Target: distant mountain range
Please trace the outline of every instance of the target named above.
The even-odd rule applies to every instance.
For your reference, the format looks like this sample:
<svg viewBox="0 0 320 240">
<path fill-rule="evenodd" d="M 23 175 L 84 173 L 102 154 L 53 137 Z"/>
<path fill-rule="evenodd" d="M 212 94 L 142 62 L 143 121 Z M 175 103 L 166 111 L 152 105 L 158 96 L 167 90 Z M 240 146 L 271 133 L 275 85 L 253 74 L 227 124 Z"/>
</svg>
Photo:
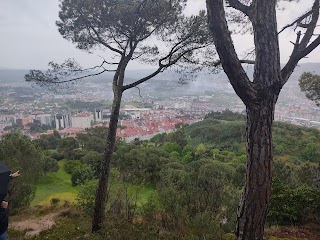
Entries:
<svg viewBox="0 0 320 240">
<path fill-rule="evenodd" d="M 233 91 L 229 85 L 227 77 L 222 71 L 216 74 L 209 74 L 206 72 L 201 72 L 192 80 L 188 80 L 187 83 L 183 85 L 178 82 L 180 77 L 176 72 L 170 71 L 165 71 L 165 72 L 157 76 L 153 79 L 145 83 L 140 86 L 141 90 L 144 90 L 144 94 L 153 95 L 160 92 L 169 94 L 166 96 L 175 96 L 185 94 L 202 94 L 206 91 L 215 91 L 220 89 L 232 92 Z M 23 69 L 9 69 L 0 67 L 0 87 L 2 83 L 7 86 L 30 86 L 32 85 L 24 80 L 24 75 L 28 73 L 29 70 Z M 302 73 L 306 71 L 314 72 L 320 75 L 320 63 L 305 63 L 297 66 L 288 83 L 290 85 L 295 85 L 297 88 L 297 81 Z M 128 70 L 126 73 L 126 84 L 141 78 L 152 72 L 152 69 L 138 69 L 136 70 Z M 87 87 L 91 84 L 104 84 L 111 83 L 112 79 L 113 73 L 106 73 L 84 81 L 84 85 Z M 249 66 L 244 68 L 249 76 L 253 76 L 253 67 Z"/>
</svg>

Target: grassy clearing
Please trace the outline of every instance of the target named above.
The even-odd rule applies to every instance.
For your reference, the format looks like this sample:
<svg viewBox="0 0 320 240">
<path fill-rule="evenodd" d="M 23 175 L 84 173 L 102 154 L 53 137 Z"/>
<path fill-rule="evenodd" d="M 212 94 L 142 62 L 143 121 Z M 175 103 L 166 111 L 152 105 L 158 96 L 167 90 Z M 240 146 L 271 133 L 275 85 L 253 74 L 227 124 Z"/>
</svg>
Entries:
<svg viewBox="0 0 320 240">
<path fill-rule="evenodd" d="M 71 179 L 71 175 L 64 171 L 64 167 L 65 161 L 58 161 L 59 167 L 58 172 L 49 173 L 45 176 L 44 176 L 36 187 L 37 187 L 35 199 L 31 202 L 31 207 L 38 205 L 46 206 L 50 205 L 51 198 L 56 198 L 60 199 L 60 204 L 62 204 L 66 201 L 74 203 L 78 192 L 78 188 L 72 186 Z M 110 196 L 112 199 L 118 197 L 119 189 L 127 189 L 128 193 L 132 196 L 137 196 L 137 204 L 138 208 L 146 204 L 151 197 L 155 195 L 155 188 L 137 184 L 126 183 L 120 182 L 116 181 L 111 181 L 111 192 Z"/>
<path fill-rule="evenodd" d="M 58 172 L 49 173 L 45 176 L 43 178 L 37 186 L 36 195 L 34 199 L 31 204 L 31 206 L 42 205 L 50 205 L 50 200 L 53 198 L 59 198 L 61 203 L 64 203 L 65 200 L 71 203 L 75 201 L 76 196 L 78 189 L 72 186 L 71 179 L 71 175 L 64 171 L 64 167 L 65 161 L 58 161 L 59 167 Z"/>
<path fill-rule="evenodd" d="M 156 199 L 158 198 L 157 193 L 155 186 L 142 184 L 143 183 L 133 183 L 123 182 L 123 181 L 120 176 L 120 172 L 116 168 L 112 168 L 111 171 L 109 195 L 108 203 L 113 202 L 119 199 L 128 197 L 133 204 L 134 201 L 139 210 L 140 209 L 150 201 L 152 201 L 155 206 L 157 202 Z"/>
<path fill-rule="evenodd" d="M 141 186 L 135 185 L 131 185 L 128 190 L 130 191 L 128 192 L 132 194 L 136 193 L 138 195 L 137 200 L 137 206 L 140 207 L 146 204 L 147 204 L 150 199 L 155 193 L 155 189 L 151 187 Z"/>
</svg>

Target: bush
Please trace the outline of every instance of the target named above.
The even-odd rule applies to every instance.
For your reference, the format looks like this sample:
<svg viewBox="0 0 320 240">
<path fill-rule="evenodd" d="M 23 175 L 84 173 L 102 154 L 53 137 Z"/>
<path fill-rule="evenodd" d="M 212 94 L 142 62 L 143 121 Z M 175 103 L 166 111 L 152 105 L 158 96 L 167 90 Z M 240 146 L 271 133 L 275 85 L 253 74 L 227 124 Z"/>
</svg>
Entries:
<svg viewBox="0 0 320 240">
<path fill-rule="evenodd" d="M 232 233 L 227 233 L 229 234 L 225 234 L 222 239 L 225 240 L 235 240 L 236 239 L 236 235 Z"/>
<path fill-rule="evenodd" d="M 302 186 L 295 188 L 290 187 L 275 179 L 273 185 L 273 189 L 271 201 L 271 205 L 268 217 L 268 222 L 275 224 L 283 225 L 300 224 L 304 224 L 308 222 L 317 221 L 320 216 L 320 190 L 311 188 L 306 186 Z"/>
<path fill-rule="evenodd" d="M 85 214 L 90 215 L 90 217 L 93 213 L 94 204 L 96 191 L 97 187 L 97 180 L 92 180 L 80 185 L 78 194 L 76 199 L 77 201 L 77 206 L 81 208 Z"/>
<path fill-rule="evenodd" d="M 56 151 L 52 151 L 50 155 L 50 157 L 58 161 L 63 159 L 63 154 L 59 153 Z"/>
<path fill-rule="evenodd" d="M 73 171 L 71 179 L 72 185 L 72 186 L 76 186 L 84 183 L 95 178 L 95 174 L 94 170 L 88 165 L 84 164 L 80 167 L 79 167 Z"/>
<path fill-rule="evenodd" d="M 52 198 L 50 201 L 51 205 L 58 205 L 60 201 L 60 199 L 58 198 Z"/>
<path fill-rule="evenodd" d="M 83 166 L 85 165 L 78 160 L 69 160 L 68 162 L 67 160 L 64 166 L 64 169 L 67 173 L 72 174 L 78 169 L 82 167 Z"/>
</svg>

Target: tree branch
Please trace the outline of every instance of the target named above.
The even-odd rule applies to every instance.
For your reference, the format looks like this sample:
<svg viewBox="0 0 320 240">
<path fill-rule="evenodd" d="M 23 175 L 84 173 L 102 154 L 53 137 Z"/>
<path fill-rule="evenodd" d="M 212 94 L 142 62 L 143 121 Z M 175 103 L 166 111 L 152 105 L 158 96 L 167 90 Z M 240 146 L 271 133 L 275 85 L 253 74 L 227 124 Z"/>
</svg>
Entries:
<svg viewBox="0 0 320 240">
<path fill-rule="evenodd" d="M 319 8 L 320 0 L 315 0 L 312 9 L 312 17 L 305 34 L 300 43 L 300 35 L 298 32 L 296 42 L 291 55 L 287 63 L 283 68 L 281 71 L 282 85 L 283 85 L 287 82 L 293 71 L 295 67 L 301 59 L 305 57 L 310 53 L 317 47 L 320 45 L 320 36 L 317 37 L 313 42 L 309 44 L 309 43 L 311 39 L 314 34 L 315 28 L 317 27 L 317 23 L 319 18 Z"/>
<path fill-rule="evenodd" d="M 207 47 L 205 46 L 200 46 L 196 47 L 190 48 L 177 55 L 174 60 L 172 60 L 172 56 L 167 57 L 169 58 L 169 62 L 167 64 L 163 64 L 161 65 L 165 67 L 165 68 L 170 67 L 172 65 L 173 65 L 179 61 L 184 56 L 193 51 L 196 50 Z M 164 58 L 163 60 L 165 60 Z"/>
<path fill-rule="evenodd" d="M 140 88 L 138 86 L 134 87 L 138 89 L 140 98 L 143 98 L 141 94 Z"/>
<path fill-rule="evenodd" d="M 26 81 L 31 81 L 35 82 L 40 85 L 53 84 L 60 84 L 73 82 L 82 79 L 99 75 L 105 72 L 114 72 L 117 70 L 110 69 L 106 69 L 103 65 L 107 63 L 105 60 L 99 65 L 90 68 L 82 69 L 79 66 L 74 60 L 69 59 L 60 65 L 52 62 L 49 63 L 49 66 L 53 69 L 50 69 L 45 72 L 38 70 L 32 70 L 24 76 Z M 96 73 L 84 74 L 89 71 L 98 70 L 102 68 L 103 70 Z M 80 76 L 78 75 L 83 74 Z M 68 80 L 63 80 L 66 79 Z"/>
<path fill-rule="evenodd" d="M 254 60 L 249 60 L 243 59 L 238 61 L 242 64 L 253 64 L 254 66 L 255 62 Z M 213 65 L 215 67 L 219 66 L 220 64 L 221 66 L 221 60 L 218 60 L 214 62 Z"/>
<path fill-rule="evenodd" d="M 89 33 L 90 37 L 94 40 L 98 42 L 112 51 L 117 53 L 121 55 L 122 55 L 122 51 L 111 46 L 103 40 L 98 32 L 90 23 L 87 19 L 86 17 L 81 10 L 82 9 L 77 8 L 77 10 L 82 17 L 86 24 L 88 33 Z M 92 36 L 90 29 L 92 29 L 92 30 L 96 36 L 96 38 Z"/>
<path fill-rule="evenodd" d="M 175 44 L 172 48 L 170 52 L 164 57 L 159 60 L 159 66 L 157 70 L 145 77 L 130 84 L 123 86 L 122 91 L 135 87 L 140 84 L 152 78 L 161 72 L 162 72 L 167 68 L 175 64 L 182 58 L 189 53 L 195 50 L 200 49 L 206 47 L 206 45 L 202 45 L 197 47 L 193 47 L 185 50 L 179 54 L 172 60 L 173 54 L 175 53 L 174 49 L 180 44 Z M 169 62 L 165 64 L 162 63 L 162 61 L 168 60 L 166 59 L 169 59 Z"/>
<path fill-rule="evenodd" d="M 129 84 L 122 87 L 122 91 L 124 91 L 131 88 L 135 87 L 144 82 L 152 78 L 161 72 L 162 72 L 162 70 L 166 67 L 160 66 L 159 65 L 158 69 L 149 75 L 139 80 L 134 82 L 134 83 Z"/>
<path fill-rule="evenodd" d="M 305 50 L 301 52 L 301 56 L 300 56 L 301 58 L 305 57 L 310 53 L 317 47 L 320 45 L 320 36 L 318 36 L 315 40 L 304 49 Z"/>
<path fill-rule="evenodd" d="M 249 17 L 250 17 L 250 6 L 248 6 L 243 4 L 238 0 L 226 0 L 226 3 L 230 5 L 226 7 L 231 7 L 243 13 Z"/>
<path fill-rule="evenodd" d="M 296 19 L 291 23 L 283 27 L 278 33 L 279 34 L 285 30 L 286 29 L 295 25 L 296 24 L 300 23 L 301 21 L 310 15 L 311 15 L 312 11 L 312 8 L 309 10 L 301 16 Z"/>
<path fill-rule="evenodd" d="M 124 91 L 131 88 L 135 87 L 144 82 L 152 78 L 161 72 L 165 69 L 174 64 L 185 54 L 191 51 L 187 51 L 183 54 L 182 54 L 175 59 L 175 61 L 170 62 L 166 64 L 162 64 L 161 62 L 168 58 L 171 58 L 173 54 L 171 50 L 170 53 L 163 58 L 159 60 L 159 66 L 157 70 L 145 77 L 141 79 L 136 81 L 133 83 L 123 86 L 122 91 Z M 193 50 L 192 48 L 191 52 Z"/>
<path fill-rule="evenodd" d="M 102 62 L 101 66 L 105 63 L 111 65 L 117 65 L 120 63 L 118 62 L 109 62 L 104 59 L 105 58 L 99 55 L 96 55 L 99 57 L 103 59 L 103 64 Z"/>
<path fill-rule="evenodd" d="M 124 53 L 118 49 L 115 48 L 111 46 L 102 40 L 102 39 L 99 34 L 96 30 L 95 28 L 90 25 L 89 26 L 95 34 L 96 36 L 96 38 L 94 38 L 91 34 L 89 30 L 89 33 L 94 40 L 98 42 L 112 51 L 117 53 L 121 55 Z"/>
<path fill-rule="evenodd" d="M 169 58 L 170 59 L 174 53 L 178 51 L 178 50 L 182 48 L 183 47 L 179 46 L 181 44 L 189 38 L 191 37 L 191 34 L 188 34 L 188 35 L 181 39 L 180 41 L 173 45 L 169 53 L 164 57 L 159 60 L 159 65 L 162 65 L 162 61 L 164 61 L 164 60 Z"/>
<path fill-rule="evenodd" d="M 63 80 L 59 81 L 58 78 L 54 78 L 50 79 L 45 76 L 45 74 L 43 74 L 41 79 L 37 77 L 41 77 L 41 75 L 37 74 L 36 70 L 31 70 L 30 73 L 25 75 L 25 76 L 26 81 L 34 81 L 37 83 L 59 84 L 65 83 L 72 82 L 89 77 L 91 77 L 99 75 L 105 72 L 109 72 L 114 71 L 116 70 L 110 70 L 104 69 L 104 70 L 98 73 L 85 75 L 80 77 L 71 78 L 66 80 Z M 40 72 L 39 70 L 38 74 Z"/>
<path fill-rule="evenodd" d="M 310 23 L 309 23 L 306 31 L 303 38 L 302 39 L 299 47 L 302 49 L 306 48 L 312 37 L 315 29 L 316 28 L 319 17 L 319 0 L 315 0 L 314 4 L 312 8 L 312 17 Z"/>
<path fill-rule="evenodd" d="M 125 41 L 121 41 L 121 42 L 117 40 L 113 33 L 111 33 L 112 37 L 112 38 L 114 41 L 118 46 L 118 47 L 124 51 L 125 51 L 124 46 L 123 48 L 122 43 Z"/>
<path fill-rule="evenodd" d="M 254 88 L 253 84 L 249 79 L 242 66 L 236 53 L 227 23 L 224 9 L 223 0 L 206 0 L 207 10 L 208 10 L 209 28 L 213 34 L 213 38 L 222 66 L 230 81 L 230 82 L 237 94 L 242 100 L 245 104 L 256 100 L 256 92 Z"/>
</svg>

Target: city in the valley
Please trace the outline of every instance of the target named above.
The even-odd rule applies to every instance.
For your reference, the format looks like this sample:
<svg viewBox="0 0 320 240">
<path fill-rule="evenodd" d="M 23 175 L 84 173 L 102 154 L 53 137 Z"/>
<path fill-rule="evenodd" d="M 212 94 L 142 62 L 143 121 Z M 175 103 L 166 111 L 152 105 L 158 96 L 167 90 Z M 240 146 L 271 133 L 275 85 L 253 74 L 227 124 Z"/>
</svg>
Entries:
<svg viewBox="0 0 320 240">
<path fill-rule="evenodd" d="M 43 134 L 50 134 L 56 129 L 61 135 L 75 137 L 77 133 L 85 133 L 88 128 L 99 126 L 107 126 L 111 112 L 112 93 L 110 75 L 100 76 L 94 79 L 87 79 L 73 86 L 57 87 L 53 86 L 49 89 L 41 88 L 23 80 L 26 70 L 0 70 L 0 81 L 2 86 L 0 90 L 0 135 L 13 131 L 19 131 L 33 139 L 37 139 Z M 174 73 L 166 73 L 136 88 L 131 90 L 123 96 L 123 102 L 120 112 L 120 118 L 117 136 L 128 143 L 135 139 L 146 140 L 150 139 L 156 134 L 174 131 L 178 123 L 189 124 L 199 121 L 209 112 L 219 112 L 227 110 L 234 112 L 246 113 L 244 105 L 235 94 L 225 75 L 221 73 L 217 74 L 199 74 L 193 81 L 189 81 L 183 84 L 179 83 Z M 320 128 L 320 112 L 315 103 L 307 99 L 300 91 L 298 84 L 299 77 L 303 71 L 318 71 L 320 64 L 302 64 L 293 75 L 283 90 L 278 101 L 275 114 L 275 120 L 289 122 L 294 124 Z M 145 70 L 136 70 L 128 73 L 128 80 L 138 77 L 140 72 Z"/>
</svg>

